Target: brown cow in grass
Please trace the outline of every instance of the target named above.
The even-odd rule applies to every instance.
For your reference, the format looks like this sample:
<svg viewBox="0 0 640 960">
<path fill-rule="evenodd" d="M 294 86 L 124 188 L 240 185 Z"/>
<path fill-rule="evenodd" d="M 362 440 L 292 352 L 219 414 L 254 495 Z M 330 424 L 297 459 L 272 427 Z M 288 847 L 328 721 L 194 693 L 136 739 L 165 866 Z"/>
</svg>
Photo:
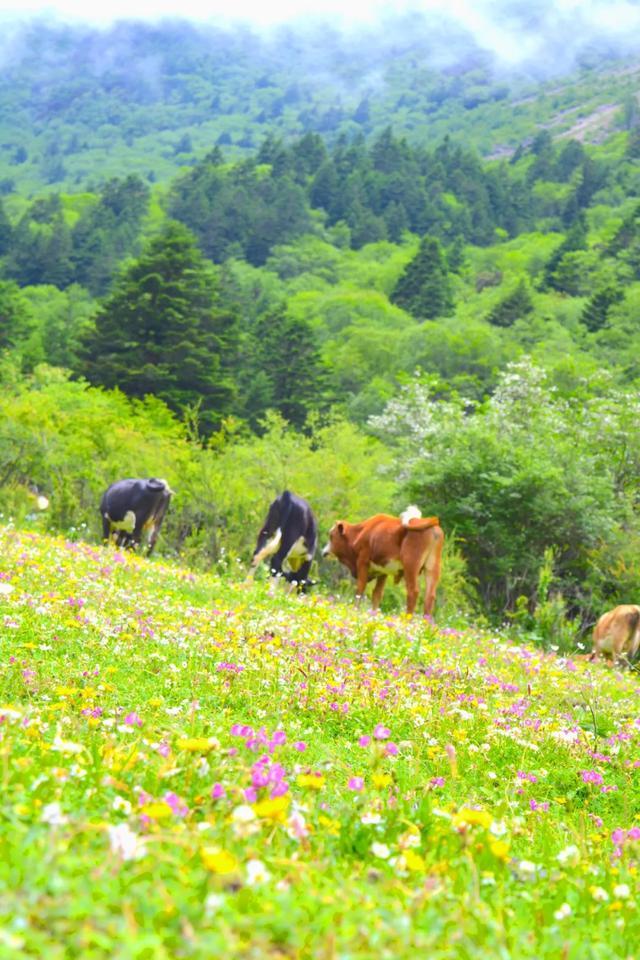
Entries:
<svg viewBox="0 0 640 960">
<path fill-rule="evenodd" d="M 343 521 L 336 522 L 331 529 L 327 546 L 323 549 L 323 556 L 333 555 L 350 570 L 357 581 L 356 593 L 359 598 L 364 595 L 367 582 L 372 579 L 376 581 L 372 596 L 373 609 L 379 608 L 388 575 L 392 575 L 397 583 L 404 576 L 407 593 L 407 613 L 414 614 L 418 595 L 418 576 L 425 571 L 425 590 L 424 613 L 430 616 L 434 606 L 436 591 L 440 575 L 441 556 L 445 537 L 436 517 L 422 518 L 418 508 L 410 507 L 399 518 L 384 514 L 378 514 L 360 523 L 353 524 Z"/>
<path fill-rule="evenodd" d="M 592 660 L 596 658 L 601 654 L 606 654 L 612 657 L 614 663 L 625 662 L 629 663 L 634 657 L 640 647 L 640 606 L 627 604 L 618 606 L 602 615 L 595 626 L 593 633 L 593 651 L 591 655 Z"/>
</svg>

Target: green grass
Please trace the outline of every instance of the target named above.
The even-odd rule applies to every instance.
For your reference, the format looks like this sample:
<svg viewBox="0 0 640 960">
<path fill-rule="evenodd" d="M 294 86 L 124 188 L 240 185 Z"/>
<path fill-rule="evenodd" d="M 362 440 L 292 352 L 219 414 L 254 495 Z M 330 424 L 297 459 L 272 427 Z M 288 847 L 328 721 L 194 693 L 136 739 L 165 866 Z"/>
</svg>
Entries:
<svg viewBox="0 0 640 960">
<path fill-rule="evenodd" d="M 104 958 L 393 958 L 423 955 L 435 958 L 625 958 L 635 956 L 640 933 L 637 908 L 640 823 L 640 690 L 636 675 L 555 657 L 472 625 L 460 631 L 401 616 L 377 615 L 319 594 L 299 599 L 263 582 L 221 579 L 106 549 L 0 528 L 0 771 L 3 779 L 0 836 L 0 956 Z"/>
</svg>

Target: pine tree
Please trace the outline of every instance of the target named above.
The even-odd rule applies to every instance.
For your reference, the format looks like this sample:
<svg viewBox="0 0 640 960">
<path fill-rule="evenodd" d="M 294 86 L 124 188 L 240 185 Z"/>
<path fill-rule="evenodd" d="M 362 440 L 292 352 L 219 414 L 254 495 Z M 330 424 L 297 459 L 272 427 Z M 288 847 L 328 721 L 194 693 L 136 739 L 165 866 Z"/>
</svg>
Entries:
<svg viewBox="0 0 640 960">
<path fill-rule="evenodd" d="M 133 263 L 116 282 L 113 293 L 103 304 L 96 318 L 95 329 L 85 338 L 80 371 L 93 383 L 112 388 L 118 387 L 130 396 L 157 395 L 177 412 L 200 403 L 200 420 L 206 433 L 233 409 L 235 390 L 230 371 L 235 361 L 237 334 L 235 315 L 221 307 L 214 268 L 207 264 L 197 247 L 192 234 L 181 223 L 169 222 L 159 236 L 151 241 L 138 260 Z"/>
<path fill-rule="evenodd" d="M 246 396 L 245 413 L 254 426 L 269 408 L 276 410 L 295 427 L 302 427 L 311 411 L 317 410 L 327 404 L 326 372 L 323 366 L 313 329 L 304 321 L 290 317 L 282 306 L 258 319 L 248 345 L 249 361 L 249 383 L 243 392 Z"/>
<path fill-rule="evenodd" d="M 543 287 L 551 287 L 563 291 L 556 277 L 556 272 L 565 254 L 586 249 L 587 241 L 587 230 L 584 216 L 580 215 L 568 231 L 564 241 L 554 250 L 545 267 L 543 283 Z"/>
<path fill-rule="evenodd" d="M 308 176 L 315 174 L 327 158 L 326 148 L 321 137 L 315 133 L 308 132 L 292 146 L 291 150 L 296 174 L 298 180 L 303 180 Z"/>
<path fill-rule="evenodd" d="M 386 207 L 383 213 L 383 217 L 386 227 L 387 236 L 390 241 L 394 243 L 400 243 L 404 233 L 409 228 L 409 222 L 404 206 L 392 200 Z"/>
<path fill-rule="evenodd" d="M 495 326 L 504 327 L 509 327 L 517 320 L 523 318 L 532 312 L 534 308 L 530 291 L 526 282 L 522 279 L 511 293 L 500 301 L 487 316 L 487 321 Z"/>
<path fill-rule="evenodd" d="M 32 320 L 27 306 L 21 295 L 18 285 L 12 281 L 0 281 L 0 351 L 16 347 L 27 338 L 32 328 Z"/>
<path fill-rule="evenodd" d="M 63 214 L 60 198 L 55 194 L 43 200 L 36 200 L 20 219 L 11 232 L 10 246 L 7 252 L 5 272 L 22 286 L 42 284 L 50 284 L 63 288 L 73 281 L 73 266 L 71 260 L 71 235 Z"/>
<path fill-rule="evenodd" d="M 1 256 L 8 252 L 11 243 L 12 231 L 12 227 L 1 200 L 0 201 L 0 256 Z"/>
<path fill-rule="evenodd" d="M 640 159 L 640 125 L 638 125 L 629 131 L 626 150 L 627 156 L 633 159 Z"/>
<path fill-rule="evenodd" d="M 442 249 L 438 240 L 427 235 L 422 240 L 417 254 L 409 263 L 398 281 L 391 295 L 391 301 L 406 310 L 415 317 L 429 319 L 450 314 L 453 308 L 453 297 L 451 283 Z"/>
<path fill-rule="evenodd" d="M 622 290 L 609 286 L 598 291 L 593 295 L 585 306 L 580 316 L 580 320 L 587 328 L 591 332 L 596 332 L 605 326 L 611 306 L 619 302 L 624 298 L 624 294 Z"/>
</svg>

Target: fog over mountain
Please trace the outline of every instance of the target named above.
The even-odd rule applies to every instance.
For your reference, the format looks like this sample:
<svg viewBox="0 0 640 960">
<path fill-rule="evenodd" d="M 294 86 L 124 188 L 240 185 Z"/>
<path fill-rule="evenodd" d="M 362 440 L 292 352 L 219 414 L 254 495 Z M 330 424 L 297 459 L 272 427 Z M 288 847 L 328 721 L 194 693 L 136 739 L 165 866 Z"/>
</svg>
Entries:
<svg viewBox="0 0 640 960">
<path fill-rule="evenodd" d="M 360 0 L 350 6 L 348 16 L 338 12 L 337 0 L 325 4 L 288 0 L 256 13 L 245 0 L 222 12 L 219 0 L 205 7 L 188 0 L 177 10 L 174 0 L 142 6 L 135 0 L 126 8 L 116 0 L 107 8 L 94 7 L 88 12 L 66 5 L 0 12 L 0 193 L 37 191 L 41 185 L 77 191 L 85 183 L 131 170 L 151 181 L 165 180 L 218 145 L 228 157 L 248 156 L 268 135 L 288 140 L 313 132 L 332 144 L 340 138 L 375 137 L 388 127 L 415 143 L 429 143 L 450 135 L 488 157 L 507 157 L 544 127 L 556 137 L 576 136 L 584 142 L 599 143 L 612 132 L 636 122 L 640 42 L 640 0 L 576 2 L 572 0 L 543 0 L 533 7 L 528 0 L 436 0 L 367 6 Z"/>
<path fill-rule="evenodd" d="M 430 46 L 446 64 L 467 55 L 470 44 L 494 56 L 499 69 L 523 66 L 543 76 L 570 70 L 584 53 L 596 51 L 622 57 L 640 48 L 640 0 L 539 0 L 535 4 L 525 0 L 407 0 L 390 4 L 356 0 L 347 7 L 338 0 L 280 0 L 265 6 L 250 0 L 238 0 L 230 14 L 228 3 L 187 0 L 179 4 L 174 0 L 119 0 L 89 8 L 78 0 L 65 0 L 44 4 L 32 3 L 17 9 L 13 1 L 0 6 L 0 20 L 4 27 L 0 50 L 13 49 L 22 30 L 35 20 L 60 27 L 63 23 L 108 27 L 117 22 L 136 20 L 152 23 L 170 19 L 227 29 L 241 27 L 272 38 L 287 24 L 304 44 L 305 38 L 317 42 L 320 23 L 346 35 L 383 31 L 392 46 L 413 36 L 417 46 L 423 47 L 426 36 L 431 38 Z"/>
</svg>

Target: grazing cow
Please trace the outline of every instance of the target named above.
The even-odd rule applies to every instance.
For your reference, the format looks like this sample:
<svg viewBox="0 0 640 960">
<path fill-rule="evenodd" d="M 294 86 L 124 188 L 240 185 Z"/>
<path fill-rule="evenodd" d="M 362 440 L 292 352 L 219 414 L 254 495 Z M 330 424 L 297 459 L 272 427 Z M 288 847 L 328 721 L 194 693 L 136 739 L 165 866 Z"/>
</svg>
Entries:
<svg viewBox="0 0 640 960">
<path fill-rule="evenodd" d="M 640 648 L 640 605 L 625 604 L 617 606 L 601 616 L 595 626 L 593 633 L 593 650 L 590 659 L 594 660 L 601 654 L 609 654 L 615 663 L 624 662 L 630 663 Z"/>
<path fill-rule="evenodd" d="M 308 501 L 286 490 L 270 504 L 266 519 L 259 533 L 251 564 L 254 570 L 262 560 L 270 558 L 270 571 L 272 576 L 284 577 L 288 582 L 296 584 L 300 590 L 304 590 L 310 585 L 309 574 L 317 543 L 317 523 Z M 285 560 L 290 568 L 289 572 L 282 571 Z"/>
<path fill-rule="evenodd" d="M 101 499 L 100 508 L 103 525 L 103 539 L 108 542 L 114 534 L 117 547 L 133 548 L 140 545 L 144 534 L 148 533 L 148 556 L 152 554 L 166 512 L 173 492 L 165 480 L 151 478 L 149 479 L 126 479 L 115 482 L 106 490 Z"/>
<path fill-rule="evenodd" d="M 372 596 L 373 609 L 377 609 L 381 601 L 388 575 L 393 575 L 397 583 L 404 576 L 407 593 L 407 613 L 414 614 L 418 595 L 418 576 L 425 571 L 424 615 L 431 615 L 434 606 L 436 591 L 440 576 L 441 557 L 444 541 L 444 534 L 436 517 L 422 518 L 417 507 L 408 507 L 400 518 L 382 514 L 376 515 L 360 523 L 353 524 L 342 521 L 336 522 L 331 529 L 328 543 L 323 551 L 323 557 L 332 554 L 349 569 L 357 581 L 357 597 L 363 597 L 368 580 L 372 579 L 376 581 Z"/>
</svg>

